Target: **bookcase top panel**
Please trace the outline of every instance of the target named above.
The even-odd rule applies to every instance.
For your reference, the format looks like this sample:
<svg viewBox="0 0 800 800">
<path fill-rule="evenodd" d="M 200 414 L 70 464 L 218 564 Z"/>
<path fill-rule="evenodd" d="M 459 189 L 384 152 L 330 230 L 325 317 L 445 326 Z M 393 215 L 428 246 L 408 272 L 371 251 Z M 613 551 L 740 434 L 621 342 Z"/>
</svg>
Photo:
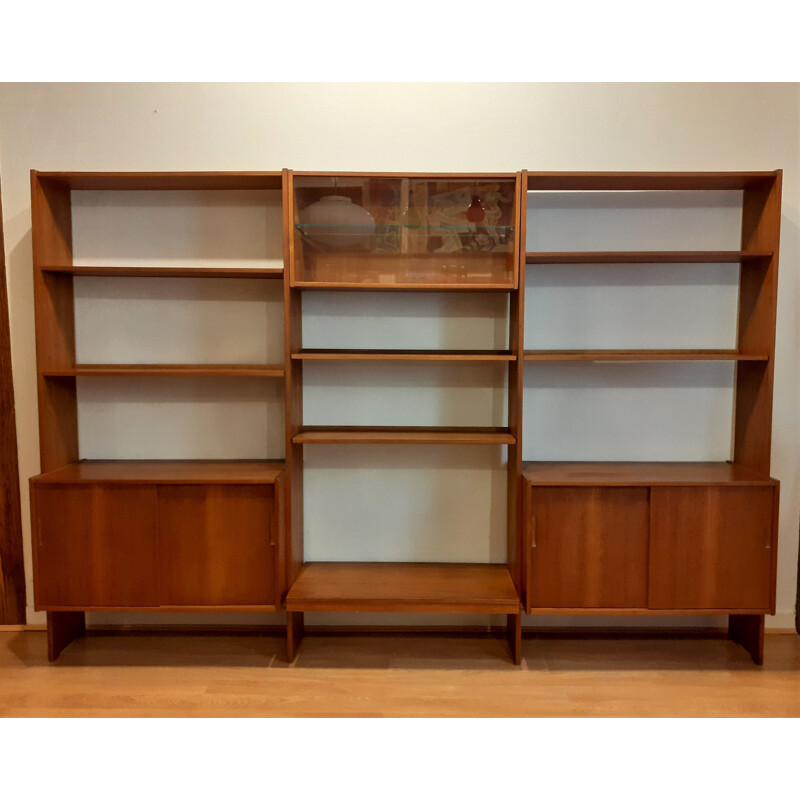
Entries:
<svg viewBox="0 0 800 800">
<path fill-rule="evenodd" d="M 74 190 L 240 190 L 246 189 L 277 190 L 282 189 L 282 172 L 276 172 L 38 172 L 34 170 L 31 175 L 43 183 L 56 184 Z"/>
</svg>

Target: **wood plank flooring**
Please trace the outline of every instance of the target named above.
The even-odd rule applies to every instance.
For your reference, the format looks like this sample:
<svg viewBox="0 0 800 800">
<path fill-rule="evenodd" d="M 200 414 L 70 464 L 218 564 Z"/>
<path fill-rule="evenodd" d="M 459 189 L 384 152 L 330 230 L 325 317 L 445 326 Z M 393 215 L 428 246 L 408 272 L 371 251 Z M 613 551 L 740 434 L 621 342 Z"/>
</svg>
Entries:
<svg viewBox="0 0 800 800">
<path fill-rule="evenodd" d="M 525 638 L 522 667 L 511 665 L 503 638 L 430 635 L 357 636 L 307 635 L 294 665 L 283 662 L 283 638 L 271 635 L 161 634 L 92 635 L 71 645 L 54 666 L 47 663 L 45 632 L 0 632 L 0 717 L 301 717 L 440 716 L 491 717 L 582 716 L 751 717 L 800 716 L 800 636 L 768 635 L 764 668 L 755 667 L 744 650 L 724 639 Z"/>
</svg>

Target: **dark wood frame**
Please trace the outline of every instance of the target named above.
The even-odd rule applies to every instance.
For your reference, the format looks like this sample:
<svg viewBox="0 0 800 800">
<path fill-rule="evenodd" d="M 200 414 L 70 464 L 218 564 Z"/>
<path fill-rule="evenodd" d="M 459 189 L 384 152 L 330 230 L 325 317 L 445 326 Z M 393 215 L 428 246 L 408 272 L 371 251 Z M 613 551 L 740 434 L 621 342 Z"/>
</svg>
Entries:
<svg viewBox="0 0 800 800">
<path fill-rule="evenodd" d="M 26 624 L 26 591 L 24 567 L 15 407 L 10 343 L 9 312 L 2 211 L 2 203 L 0 198 L 0 624 Z"/>
</svg>

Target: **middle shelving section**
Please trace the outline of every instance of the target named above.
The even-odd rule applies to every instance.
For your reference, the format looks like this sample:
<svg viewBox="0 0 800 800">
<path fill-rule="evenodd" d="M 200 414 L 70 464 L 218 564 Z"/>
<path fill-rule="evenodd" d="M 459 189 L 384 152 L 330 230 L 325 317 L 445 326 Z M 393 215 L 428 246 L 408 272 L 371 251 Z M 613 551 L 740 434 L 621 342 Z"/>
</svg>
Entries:
<svg viewBox="0 0 800 800">
<path fill-rule="evenodd" d="M 291 550 L 286 601 L 289 651 L 293 655 L 303 635 L 304 613 L 358 611 L 505 614 L 512 657 L 520 659 L 520 578 L 517 554 L 516 491 L 521 469 L 519 412 L 520 358 L 518 275 L 523 252 L 520 175 L 477 175 L 317 174 L 285 172 L 284 177 L 284 228 L 289 273 L 285 283 L 287 427 L 287 462 L 291 475 Z M 438 556 L 445 549 L 429 541 L 438 518 L 451 544 L 475 535 L 481 524 L 466 518 L 459 529 L 457 505 L 468 506 L 469 491 L 490 493 L 502 518 L 482 526 L 490 558 L 476 563 L 452 562 Z M 374 516 L 375 530 L 392 527 L 392 536 L 412 537 L 405 547 L 392 540 L 383 551 L 362 539 L 353 548 L 340 506 L 338 491 L 350 498 L 347 512 L 360 516 L 349 527 L 365 532 Z M 432 458 L 453 467 L 439 485 L 388 480 L 378 489 L 375 476 L 398 468 L 425 467 Z M 322 500 L 312 498 L 319 466 L 331 469 Z M 339 484 L 357 482 L 357 503 Z M 314 533 L 313 553 L 304 538 L 304 512 L 309 533 Z M 349 321 L 346 335 L 336 327 L 337 313 Z M 458 325 L 431 325 L 429 320 L 456 319 Z M 426 397 L 433 399 L 427 410 L 413 416 Z M 482 469 L 492 486 L 477 486 Z M 314 382 L 324 382 L 327 391 L 315 394 Z M 418 493 L 400 501 L 398 491 Z M 376 385 L 378 398 L 365 399 Z M 506 480 L 498 492 L 498 472 Z M 360 336 L 358 319 L 367 322 Z M 464 546 L 454 549 L 463 560 Z"/>
</svg>

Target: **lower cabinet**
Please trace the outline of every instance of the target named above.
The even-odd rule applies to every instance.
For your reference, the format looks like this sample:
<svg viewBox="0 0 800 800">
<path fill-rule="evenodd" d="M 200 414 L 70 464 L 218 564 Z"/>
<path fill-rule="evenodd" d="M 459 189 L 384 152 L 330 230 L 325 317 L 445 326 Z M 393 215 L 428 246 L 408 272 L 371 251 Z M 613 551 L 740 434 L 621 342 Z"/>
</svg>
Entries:
<svg viewBox="0 0 800 800">
<path fill-rule="evenodd" d="M 253 486 L 164 486 L 159 489 L 160 600 L 162 605 L 266 605 L 275 603 L 275 537 L 277 533 L 273 524 L 273 500 L 271 487 Z"/>
<path fill-rule="evenodd" d="M 647 604 L 648 564 L 648 488 L 601 488 L 547 487 L 533 489 L 529 539 L 530 547 L 530 568 L 528 572 L 528 604 L 541 608 L 640 607 Z"/>
<path fill-rule="evenodd" d="M 769 609 L 772 604 L 772 555 L 774 489 L 770 487 L 655 487 L 651 490 L 650 607 L 654 609 Z"/>
<path fill-rule="evenodd" d="M 109 608 L 207 607 L 277 606 L 278 602 L 277 500 L 274 485 L 192 485 L 64 484 L 33 483 L 31 488 L 35 551 L 35 593 L 37 610 Z"/>
<path fill-rule="evenodd" d="M 109 606 L 149 607 L 158 605 L 158 495 L 156 486 L 132 486 L 119 484 L 33 484 L 31 488 L 35 576 L 35 596 L 37 609 L 60 607 Z"/>
<path fill-rule="evenodd" d="M 738 613 L 774 613 L 774 588 L 777 487 L 772 484 L 760 486 L 641 486 L 619 487 L 575 486 L 553 487 L 528 486 L 526 581 L 525 609 L 529 613 L 575 609 L 629 609 L 643 611 L 719 611 Z"/>
</svg>

